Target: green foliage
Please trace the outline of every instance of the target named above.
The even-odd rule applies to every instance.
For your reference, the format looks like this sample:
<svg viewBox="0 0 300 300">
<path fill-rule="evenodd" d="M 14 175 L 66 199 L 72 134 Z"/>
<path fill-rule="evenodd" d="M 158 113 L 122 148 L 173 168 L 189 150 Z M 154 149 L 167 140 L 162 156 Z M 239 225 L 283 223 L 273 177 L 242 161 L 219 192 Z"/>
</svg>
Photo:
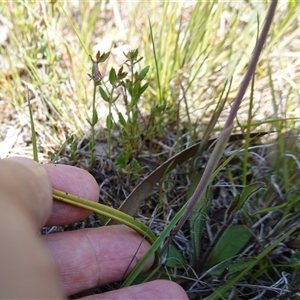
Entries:
<svg viewBox="0 0 300 300">
<path fill-rule="evenodd" d="M 183 268 L 183 265 L 185 265 L 185 261 L 182 255 L 178 249 L 173 245 L 170 245 L 168 250 L 167 253 L 167 257 L 166 266 L 172 268 Z"/>
<path fill-rule="evenodd" d="M 234 257 L 236 255 L 240 253 L 243 248 L 247 245 L 252 237 L 251 231 L 247 227 L 240 225 L 237 225 L 227 228 L 217 242 L 208 259 L 206 266 L 208 268 L 222 262 Z"/>
<path fill-rule="evenodd" d="M 91 166 L 93 166 L 95 161 L 95 126 L 97 125 L 98 121 L 98 114 L 96 108 L 96 94 L 97 88 L 101 83 L 101 81 L 103 77 L 100 72 L 99 69 L 98 64 L 106 61 L 110 54 L 110 52 L 101 54 L 99 50 L 96 55 L 96 59 L 94 60 L 90 54 L 90 58 L 93 64 L 92 69 L 92 75 L 88 74 L 90 78 L 90 80 L 93 80 L 94 84 L 93 90 L 92 113 L 92 121 L 88 120 L 89 125 L 90 123 L 91 129 L 91 140 L 89 144 L 89 148 L 91 151 Z M 110 126 L 110 123 L 107 123 L 107 126 Z"/>
<path fill-rule="evenodd" d="M 70 136 L 66 135 L 66 139 L 65 146 L 68 145 L 70 148 L 70 158 L 74 161 L 76 161 L 78 154 L 78 143 L 74 135 Z M 54 157 L 51 158 L 54 159 Z"/>
<path fill-rule="evenodd" d="M 141 100 L 143 94 L 148 87 L 148 82 L 144 83 L 145 78 L 148 72 L 150 67 L 148 66 L 139 71 L 135 71 L 135 68 L 138 68 L 138 63 L 142 60 L 137 49 L 123 53 L 126 59 L 124 63 L 117 71 L 112 67 L 109 72 L 108 77 L 108 82 L 102 84 L 101 81 L 103 77 L 99 71 L 98 64 L 106 61 L 110 53 L 103 53 L 102 55 L 98 52 L 95 60 L 91 58 L 93 63 L 92 75 L 89 77 L 95 81 L 95 87 L 99 85 L 99 93 L 101 97 L 109 106 L 109 113 L 106 119 L 106 129 L 108 133 L 108 156 L 111 157 L 112 146 L 111 141 L 112 131 L 117 130 L 121 133 L 118 142 L 124 149 L 117 159 L 115 167 L 118 171 L 136 178 L 143 170 L 135 158 L 141 152 L 143 145 L 141 138 L 142 134 L 147 138 L 156 129 L 152 128 L 148 131 L 144 124 L 140 124 L 140 118 L 138 104 Z M 122 100 L 125 105 L 125 114 L 119 111 L 115 105 L 117 100 L 120 101 Z M 89 122 L 92 128 L 98 123 L 97 110 L 93 109 L 93 121 Z M 116 110 L 118 117 L 116 121 L 113 116 L 113 109 Z M 127 68 L 128 72 L 123 71 Z M 91 148 L 94 147 L 94 143 Z"/>
<path fill-rule="evenodd" d="M 233 262 L 230 260 L 224 260 L 220 263 L 209 269 L 209 273 L 214 276 L 219 276 L 220 280 L 221 280 L 233 274 L 243 270 L 249 266 L 251 264 L 255 262 L 255 258 L 249 258 L 245 259 L 239 259 Z"/>
</svg>

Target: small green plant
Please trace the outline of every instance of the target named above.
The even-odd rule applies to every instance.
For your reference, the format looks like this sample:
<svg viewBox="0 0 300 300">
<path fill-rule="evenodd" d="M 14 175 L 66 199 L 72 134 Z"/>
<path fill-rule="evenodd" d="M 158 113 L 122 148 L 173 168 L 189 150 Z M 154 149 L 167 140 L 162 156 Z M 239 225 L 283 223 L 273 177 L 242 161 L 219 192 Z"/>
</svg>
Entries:
<svg viewBox="0 0 300 300">
<path fill-rule="evenodd" d="M 93 91 L 92 112 L 92 116 L 91 120 L 88 120 L 89 125 L 90 123 L 91 129 L 91 140 L 89 144 L 89 147 L 91 151 L 91 166 L 93 166 L 95 161 L 95 126 L 97 125 L 98 121 L 98 114 L 96 108 L 96 99 L 97 87 L 100 86 L 103 77 L 101 74 L 99 70 L 98 64 L 103 62 L 106 61 L 109 56 L 110 52 L 101 54 L 100 56 L 100 52 L 98 51 L 96 55 L 96 60 L 94 60 L 91 55 L 90 57 L 91 59 L 93 64 L 92 69 L 92 75 L 88 74 L 90 78 L 94 82 Z"/>
<path fill-rule="evenodd" d="M 112 154 L 112 132 L 117 129 L 121 136 L 118 139 L 118 144 L 124 149 L 117 158 L 115 166 L 127 174 L 131 174 L 134 178 L 140 174 L 141 168 L 136 158 L 143 148 L 143 144 L 142 135 L 146 139 L 154 129 L 148 130 L 150 127 L 145 124 L 140 123 L 140 113 L 138 105 L 142 98 L 142 96 L 148 87 L 148 82 L 145 82 L 145 78 L 149 70 L 149 65 L 138 72 L 138 63 L 142 60 L 137 49 L 124 53 L 126 59 L 124 63 L 118 70 L 111 68 L 108 77 L 108 82 L 103 82 L 103 77 L 98 68 L 98 64 L 106 61 L 110 53 L 103 53 L 101 56 L 99 50 L 94 61 L 91 57 L 93 64 L 92 75 L 89 75 L 90 79 L 94 81 L 93 106 L 92 120 L 88 122 L 90 123 L 92 131 L 92 138 L 90 144 L 90 148 L 92 152 L 92 163 L 95 159 L 94 155 L 95 139 L 95 134 L 94 127 L 98 121 L 98 117 L 95 105 L 96 99 L 96 90 L 99 89 L 99 94 L 102 100 L 108 103 L 108 114 L 106 118 L 106 124 L 108 147 L 108 157 L 111 158 Z M 123 104 L 125 108 L 125 113 L 122 113 L 115 104 L 117 100 L 119 101 L 123 100 Z M 113 113 L 115 110 L 117 117 L 114 118 Z"/>
</svg>

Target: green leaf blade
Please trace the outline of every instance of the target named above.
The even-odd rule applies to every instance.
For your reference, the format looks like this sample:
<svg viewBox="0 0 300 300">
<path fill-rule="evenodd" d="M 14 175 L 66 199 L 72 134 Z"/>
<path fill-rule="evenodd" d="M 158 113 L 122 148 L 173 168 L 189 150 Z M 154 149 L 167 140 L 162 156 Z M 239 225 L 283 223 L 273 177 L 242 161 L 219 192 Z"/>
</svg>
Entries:
<svg viewBox="0 0 300 300">
<path fill-rule="evenodd" d="M 252 234 L 250 230 L 246 226 L 242 225 L 235 225 L 230 227 L 225 231 L 216 244 L 207 262 L 207 268 L 211 267 L 225 260 L 229 259 L 233 257 L 242 251 L 242 250 L 248 243 L 252 239 Z"/>
</svg>

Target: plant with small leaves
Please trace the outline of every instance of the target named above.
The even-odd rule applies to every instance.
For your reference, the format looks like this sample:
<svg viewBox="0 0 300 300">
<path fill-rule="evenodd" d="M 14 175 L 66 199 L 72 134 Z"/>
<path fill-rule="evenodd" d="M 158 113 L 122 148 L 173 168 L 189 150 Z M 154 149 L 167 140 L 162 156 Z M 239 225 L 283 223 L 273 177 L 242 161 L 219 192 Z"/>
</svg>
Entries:
<svg viewBox="0 0 300 300">
<path fill-rule="evenodd" d="M 96 110 L 96 96 L 97 86 L 100 86 L 103 77 L 100 72 L 98 64 L 106 61 L 110 54 L 110 52 L 105 53 L 105 52 L 101 55 L 99 51 L 98 51 L 96 55 L 96 60 L 93 59 L 91 55 L 90 54 L 90 58 L 93 64 L 92 69 L 92 75 L 88 74 L 89 75 L 91 81 L 92 79 L 94 83 L 93 95 L 92 110 L 92 118 L 91 120 L 87 120 L 89 124 L 91 127 L 91 140 L 89 144 L 89 148 L 91 151 L 91 166 L 93 166 L 95 159 L 95 127 L 98 122 L 98 114 Z"/>
<path fill-rule="evenodd" d="M 126 58 L 126 60 L 122 66 L 117 71 L 113 68 L 110 69 L 108 79 L 110 87 L 104 86 L 99 86 L 99 91 L 101 96 L 104 101 L 108 102 L 109 106 L 109 111 L 106 120 L 106 128 L 108 132 L 108 155 L 111 156 L 111 134 L 113 129 L 119 130 L 120 134 L 120 138 L 118 140 L 119 144 L 124 147 L 124 151 L 118 156 L 116 167 L 126 173 L 140 175 L 141 168 L 136 159 L 135 159 L 141 151 L 144 142 L 141 138 L 142 135 L 145 135 L 146 127 L 139 123 L 140 117 L 138 105 L 143 93 L 145 92 L 148 87 L 148 82 L 143 83 L 149 70 L 149 65 L 140 71 L 135 71 L 135 66 L 143 59 L 137 55 L 139 54 L 138 49 L 136 49 L 123 54 Z M 126 111 L 125 114 L 118 110 L 115 103 L 120 97 L 123 99 Z M 112 113 L 112 108 L 116 109 L 118 120 L 114 120 Z M 124 71 L 125 67 L 129 68 L 128 72 Z M 150 133 L 147 131 L 146 135 Z M 127 167 L 128 164 L 132 164 L 131 165 Z"/>
<path fill-rule="evenodd" d="M 128 161 L 136 158 L 141 151 L 145 139 L 141 139 L 142 135 L 146 136 L 150 134 L 148 133 L 145 124 L 139 124 L 139 111 L 138 104 L 143 94 L 149 86 L 148 82 L 144 83 L 143 82 L 149 70 L 149 66 L 147 66 L 139 72 L 134 72 L 134 66 L 142 60 L 142 58 L 138 56 L 138 49 L 137 49 L 124 54 L 127 59 L 125 63 L 130 70 L 130 78 L 124 78 L 120 83 L 126 109 L 126 117 L 120 111 L 118 114 L 121 136 L 119 139 L 120 144 L 124 146 L 125 150 L 120 156 L 122 156 L 122 160 Z"/>
</svg>

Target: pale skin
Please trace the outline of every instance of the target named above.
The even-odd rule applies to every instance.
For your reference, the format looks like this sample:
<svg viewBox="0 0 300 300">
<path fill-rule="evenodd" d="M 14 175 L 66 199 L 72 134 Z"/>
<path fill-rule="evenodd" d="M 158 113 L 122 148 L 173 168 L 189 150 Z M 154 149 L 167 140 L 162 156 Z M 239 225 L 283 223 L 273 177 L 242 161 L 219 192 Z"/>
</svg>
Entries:
<svg viewBox="0 0 300 300">
<path fill-rule="evenodd" d="M 123 279 L 124 274 L 134 255 L 136 256 L 130 270 L 135 266 L 137 262 L 149 248 L 149 244 L 138 234 L 125 226 L 112 226 L 57 233 L 39 237 L 39 231 L 42 226 L 47 226 L 67 224 L 84 219 L 90 212 L 63 203 L 53 202 L 52 193 L 53 188 L 77 195 L 94 201 L 98 201 L 99 188 L 93 177 L 88 173 L 78 168 L 59 165 L 40 165 L 31 160 L 23 158 L 0 159 L 0 271 L 0 299 L 60 299 L 99 286 Z M 98 295 L 88 296 L 80 299 L 189 299 L 181 287 L 175 283 L 163 279 L 113 291 Z M 153 260 L 147 265 L 147 269 L 151 267 Z"/>
</svg>

